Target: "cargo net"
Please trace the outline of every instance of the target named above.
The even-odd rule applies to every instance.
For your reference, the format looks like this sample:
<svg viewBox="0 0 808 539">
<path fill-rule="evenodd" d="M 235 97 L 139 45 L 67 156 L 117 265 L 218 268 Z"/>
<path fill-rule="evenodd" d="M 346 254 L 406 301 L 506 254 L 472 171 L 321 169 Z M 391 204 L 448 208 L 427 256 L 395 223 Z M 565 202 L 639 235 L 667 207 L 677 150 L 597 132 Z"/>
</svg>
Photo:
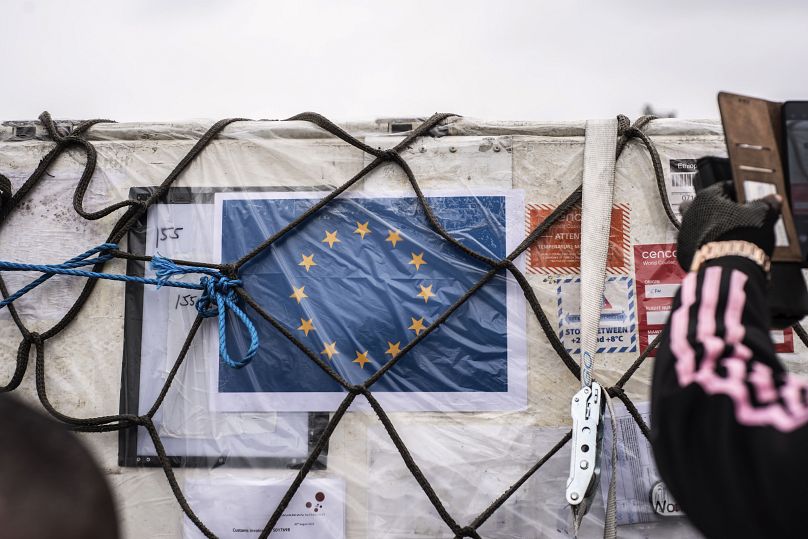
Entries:
<svg viewBox="0 0 808 539">
<path fill-rule="evenodd" d="M 224 341 L 220 339 L 220 359 L 236 369 L 248 361 L 258 347 L 254 328 L 242 308 L 245 304 L 287 338 L 312 361 L 347 392 L 259 536 L 268 537 L 308 473 L 312 470 L 336 428 L 356 398 L 366 398 L 411 473 L 455 538 L 480 538 L 478 530 L 521 486 L 572 438 L 571 430 L 515 482 L 472 521 L 464 525 L 451 516 L 398 433 L 391 420 L 373 393 L 373 385 L 492 279 L 504 270 L 513 274 L 547 339 L 571 374 L 580 379 L 580 369 L 552 327 L 527 279 L 513 262 L 582 198 L 582 188 L 577 188 L 504 259 L 485 257 L 454 239 L 437 220 L 411 169 L 400 153 L 453 114 L 436 114 L 412 131 L 396 146 L 386 151 L 371 147 L 320 115 L 308 112 L 287 119 L 310 122 L 375 158 L 365 168 L 240 259 L 229 264 L 212 264 L 136 255 L 117 249 L 118 242 L 145 214 L 150 206 L 162 200 L 187 167 L 226 126 L 245 119 L 225 119 L 213 125 L 146 200 L 123 200 L 97 211 L 86 211 L 82 204 L 96 167 L 97 151 L 85 136 L 92 126 L 109 120 L 84 121 L 68 133 L 60 131 L 46 111 L 39 118 L 55 144 L 28 179 L 13 193 L 10 181 L 0 174 L 0 225 L 38 183 L 58 157 L 68 149 L 78 147 L 87 157 L 73 200 L 73 208 L 83 219 L 96 220 L 125 208 L 104 244 L 59 265 L 4 264 L 0 270 L 33 271 L 43 274 L 21 290 L 11 294 L 0 276 L 0 290 L 5 298 L 0 305 L 7 307 L 22 337 L 12 378 L 0 391 L 11 392 L 19 386 L 27 369 L 32 348 L 35 353 L 35 381 L 38 398 L 47 412 L 73 430 L 83 432 L 109 432 L 144 427 L 153 443 L 161 466 L 172 491 L 182 510 L 206 537 L 216 537 L 191 509 L 179 485 L 153 419 L 164 400 L 205 317 L 218 318 L 222 338 L 227 309 L 241 321 L 249 332 L 253 344 L 243 359 L 229 357 Z M 404 171 L 431 228 L 454 248 L 488 266 L 487 272 L 446 310 L 362 384 L 350 384 L 315 352 L 308 348 L 240 286 L 239 269 L 267 249 L 384 163 L 393 163 Z M 89 418 L 70 417 L 56 410 L 48 398 L 45 381 L 45 342 L 60 333 L 75 319 L 100 279 L 201 289 L 197 315 L 156 400 L 145 415 L 123 414 Z M 40 333 L 29 330 L 20 318 L 13 301 L 56 274 L 86 278 L 86 283 L 76 301 L 57 324 Z M 663 207 L 671 223 L 678 228 L 678 222 L 668 200 L 660 158 L 651 140 L 642 131 L 653 117 L 643 116 L 632 125 L 626 117 L 618 116 L 618 158 L 631 139 L 639 139 L 649 153 Z M 649 429 L 622 388 L 660 341 L 658 335 L 608 390 L 609 395 L 621 399 L 647 438 Z M 157 271 L 157 279 L 102 273 L 105 263 L 114 258 L 150 262 Z M 202 273 L 200 284 L 170 280 L 171 276 L 186 273 Z M 808 340 L 805 331 L 798 325 L 794 328 L 804 343 Z"/>
</svg>

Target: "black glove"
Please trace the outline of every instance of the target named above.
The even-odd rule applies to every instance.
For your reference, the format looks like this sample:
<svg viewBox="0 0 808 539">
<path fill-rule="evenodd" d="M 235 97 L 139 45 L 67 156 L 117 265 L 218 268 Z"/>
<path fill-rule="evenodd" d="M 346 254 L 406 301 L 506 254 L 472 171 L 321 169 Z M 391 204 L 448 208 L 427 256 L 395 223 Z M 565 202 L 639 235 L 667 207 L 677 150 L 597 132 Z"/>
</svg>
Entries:
<svg viewBox="0 0 808 539">
<path fill-rule="evenodd" d="M 683 217 L 678 237 L 677 258 L 684 271 L 689 271 L 695 253 L 704 244 L 715 241 L 744 240 L 755 244 L 771 257 L 775 246 L 774 226 L 779 217 L 782 198 L 778 195 L 770 195 L 764 198 L 743 204 L 736 203 L 733 182 L 723 182 L 711 186 L 699 192 L 690 204 L 682 207 Z"/>
</svg>

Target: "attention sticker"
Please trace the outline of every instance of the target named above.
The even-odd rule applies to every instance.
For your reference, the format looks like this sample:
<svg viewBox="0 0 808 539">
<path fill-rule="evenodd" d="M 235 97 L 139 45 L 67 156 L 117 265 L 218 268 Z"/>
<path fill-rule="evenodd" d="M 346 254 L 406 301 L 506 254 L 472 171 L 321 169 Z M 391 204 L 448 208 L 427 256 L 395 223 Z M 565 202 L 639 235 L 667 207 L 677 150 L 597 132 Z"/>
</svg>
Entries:
<svg viewBox="0 0 808 539">
<path fill-rule="evenodd" d="M 536 273 L 554 275 L 576 274 L 580 272 L 581 230 L 581 205 L 576 205 L 555 223 L 531 245 L 528 251 L 528 273 Z M 614 204 L 612 210 L 607 261 L 607 272 L 621 274 L 628 273 L 630 265 L 630 204 Z M 527 205 L 527 216 L 528 234 L 540 224 L 555 210 L 555 205 Z"/>
</svg>

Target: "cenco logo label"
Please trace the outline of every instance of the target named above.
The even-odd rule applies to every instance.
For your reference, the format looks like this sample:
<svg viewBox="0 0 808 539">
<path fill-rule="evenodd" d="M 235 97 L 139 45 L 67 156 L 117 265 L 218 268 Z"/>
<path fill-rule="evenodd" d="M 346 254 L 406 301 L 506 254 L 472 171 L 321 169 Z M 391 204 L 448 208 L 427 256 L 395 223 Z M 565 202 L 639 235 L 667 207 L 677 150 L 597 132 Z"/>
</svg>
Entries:
<svg viewBox="0 0 808 539">
<path fill-rule="evenodd" d="M 654 484 L 651 490 L 650 497 L 651 504 L 655 512 L 656 513 L 661 516 L 685 516 L 679 505 L 668 492 L 666 487 L 661 481 Z"/>
<path fill-rule="evenodd" d="M 660 249 L 662 250 L 641 251 L 641 259 L 659 259 L 664 260 L 674 258 L 676 257 L 676 249 Z"/>
</svg>

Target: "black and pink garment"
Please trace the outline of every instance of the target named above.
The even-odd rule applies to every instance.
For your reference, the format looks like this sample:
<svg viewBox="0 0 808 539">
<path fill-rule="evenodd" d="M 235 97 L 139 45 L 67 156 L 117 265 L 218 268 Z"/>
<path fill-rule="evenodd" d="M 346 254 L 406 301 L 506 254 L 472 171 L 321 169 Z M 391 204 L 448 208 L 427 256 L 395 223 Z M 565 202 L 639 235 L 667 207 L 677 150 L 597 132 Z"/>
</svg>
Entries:
<svg viewBox="0 0 808 539">
<path fill-rule="evenodd" d="M 710 262 L 697 273 L 688 273 L 679 290 L 655 360 L 652 394 L 652 442 L 660 475 L 695 526 L 709 538 L 808 537 L 808 380 L 787 373 L 777 357 L 769 333 L 769 311 L 765 297 L 766 278 L 759 266 L 741 257 L 725 257 Z"/>
</svg>

